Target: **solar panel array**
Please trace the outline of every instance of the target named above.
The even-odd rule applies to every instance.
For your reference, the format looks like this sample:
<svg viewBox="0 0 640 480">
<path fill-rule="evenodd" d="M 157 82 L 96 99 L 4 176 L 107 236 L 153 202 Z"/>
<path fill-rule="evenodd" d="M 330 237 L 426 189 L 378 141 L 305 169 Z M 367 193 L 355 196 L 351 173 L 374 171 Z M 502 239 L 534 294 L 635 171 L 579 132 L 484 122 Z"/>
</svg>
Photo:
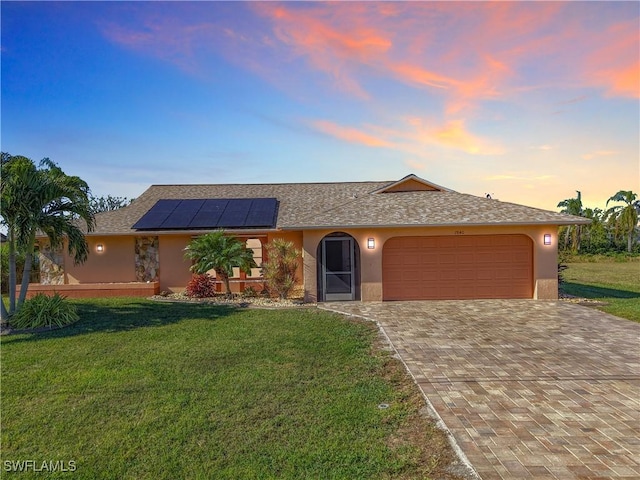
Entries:
<svg viewBox="0 0 640 480">
<path fill-rule="evenodd" d="M 276 198 L 243 198 L 239 199 L 160 199 L 133 225 L 132 229 L 143 230 L 191 229 L 240 228 L 275 228 L 277 218 L 278 202 Z"/>
</svg>

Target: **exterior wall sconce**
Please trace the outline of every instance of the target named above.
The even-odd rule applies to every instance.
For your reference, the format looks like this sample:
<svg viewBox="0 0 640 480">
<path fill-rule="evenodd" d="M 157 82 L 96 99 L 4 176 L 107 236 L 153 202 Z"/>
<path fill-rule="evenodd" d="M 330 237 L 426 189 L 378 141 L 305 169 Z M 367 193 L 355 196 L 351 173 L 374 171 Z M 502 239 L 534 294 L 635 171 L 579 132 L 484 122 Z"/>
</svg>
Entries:
<svg viewBox="0 0 640 480">
<path fill-rule="evenodd" d="M 367 241 L 367 248 L 370 249 L 374 249 L 375 247 L 375 239 L 373 238 L 368 238 Z"/>
<path fill-rule="evenodd" d="M 544 245 L 551 245 L 552 242 L 552 238 L 551 234 L 544 234 Z"/>
<path fill-rule="evenodd" d="M 100 243 L 96 245 L 96 252 L 99 253 L 103 253 L 104 251 L 104 245 Z"/>
</svg>

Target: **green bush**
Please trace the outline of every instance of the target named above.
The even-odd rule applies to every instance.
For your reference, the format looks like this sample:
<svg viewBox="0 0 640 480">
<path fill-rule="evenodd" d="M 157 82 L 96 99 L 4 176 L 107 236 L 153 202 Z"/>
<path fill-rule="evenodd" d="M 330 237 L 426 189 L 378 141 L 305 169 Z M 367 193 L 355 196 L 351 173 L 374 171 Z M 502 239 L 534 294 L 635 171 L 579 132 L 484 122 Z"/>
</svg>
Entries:
<svg viewBox="0 0 640 480">
<path fill-rule="evenodd" d="M 67 302 L 65 297 L 57 293 L 51 297 L 44 294 L 39 294 L 26 301 L 10 319 L 10 323 L 13 328 L 20 329 L 30 329 L 44 327 L 61 327 L 72 323 L 80 319 L 75 306 Z"/>
<path fill-rule="evenodd" d="M 9 290 L 9 246 L 6 242 L 0 245 L 0 278 L 1 292 L 6 294 Z M 20 252 L 16 252 L 16 266 L 17 284 L 20 284 L 22 278 L 22 274 L 25 261 L 25 255 Z"/>
<path fill-rule="evenodd" d="M 619 263 L 636 262 L 640 261 L 640 255 L 634 252 L 630 253 L 623 251 L 608 251 L 604 253 L 597 253 L 599 254 L 589 253 L 572 254 L 569 252 L 559 251 L 559 260 L 563 263 Z"/>
<path fill-rule="evenodd" d="M 254 298 L 258 296 L 258 293 L 254 287 L 250 286 L 246 287 L 242 293 L 242 297 L 247 298 Z"/>
</svg>

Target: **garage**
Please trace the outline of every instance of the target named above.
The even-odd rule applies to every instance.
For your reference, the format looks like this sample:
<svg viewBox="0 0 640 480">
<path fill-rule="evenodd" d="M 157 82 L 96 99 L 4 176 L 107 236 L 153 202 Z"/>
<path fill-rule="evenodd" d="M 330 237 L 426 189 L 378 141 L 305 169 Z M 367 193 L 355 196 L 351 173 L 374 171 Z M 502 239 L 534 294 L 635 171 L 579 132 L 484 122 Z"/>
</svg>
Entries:
<svg viewBox="0 0 640 480">
<path fill-rule="evenodd" d="M 395 237 L 388 240 L 383 247 L 383 300 L 473 299 L 490 298 L 533 298 L 533 242 L 527 235 L 458 235 L 454 236 L 413 237 Z"/>
</svg>

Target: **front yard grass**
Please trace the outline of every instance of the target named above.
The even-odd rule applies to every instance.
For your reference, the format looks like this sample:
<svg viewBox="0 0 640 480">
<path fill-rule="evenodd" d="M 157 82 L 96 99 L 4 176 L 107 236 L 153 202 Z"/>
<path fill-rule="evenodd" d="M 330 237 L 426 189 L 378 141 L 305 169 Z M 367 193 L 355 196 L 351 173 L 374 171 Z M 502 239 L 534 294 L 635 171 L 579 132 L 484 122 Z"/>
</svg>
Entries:
<svg viewBox="0 0 640 480">
<path fill-rule="evenodd" d="M 376 326 L 313 309 L 263 310 L 192 304 L 162 303 L 136 299 L 75 300 L 82 320 L 68 328 L 43 334 L 13 335 L 1 338 L 2 477 L 10 476 L 5 462 L 32 460 L 39 466 L 43 461 L 75 462 L 75 472 L 46 473 L 47 478 L 126 479 L 226 478 L 231 479 L 293 479 L 458 478 L 451 469 L 454 458 L 445 436 L 423 413 L 424 401 L 400 363 L 379 346 Z M 32 471 L 16 475 L 26 479 L 43 475 Z"/>
<path fill-rule="evenodd" d="M 595 260 L 586 258 L 581 261 L 580 257 L 575 257 L 572 262 L 567 263 L 568 268 L 562 273 L 565 281 L 561 286 L 561 290 L 568 294 L 601 301 L 607 305 L 597 307 L 606 312 L 635 321 L 640 323 L 640 257 L 631 258 L 623 262 L 605 258 L 600 258 Z"/>
</svg>

